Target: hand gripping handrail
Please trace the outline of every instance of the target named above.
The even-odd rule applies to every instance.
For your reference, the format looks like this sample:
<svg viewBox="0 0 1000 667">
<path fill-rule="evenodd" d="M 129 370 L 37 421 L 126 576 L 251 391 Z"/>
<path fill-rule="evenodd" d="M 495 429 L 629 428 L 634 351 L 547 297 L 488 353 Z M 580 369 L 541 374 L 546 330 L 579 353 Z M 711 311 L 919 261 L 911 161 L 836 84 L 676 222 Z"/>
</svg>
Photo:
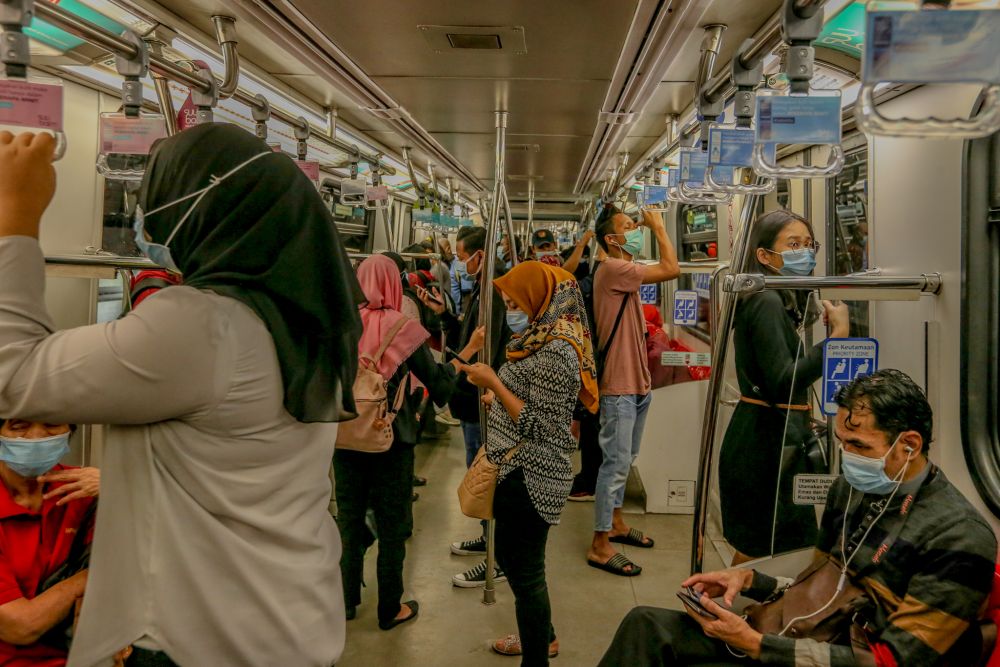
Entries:
<svg viewBox="0 0 1000 667">
<path fill-rule="evenodd" d="M 714 165 L 707 165 L 705 173 L 705 183 L 708 188 L 722 193 L 748 195 L 751 194 L 767 194 L 774 190 L 776 186 L 776 180 L 769 178 L 759 178 L 760 183 L 754 184 L 744 184 L 740 183 L 726 184 L 717 182 L 713 177 L 713 171 Z"/>
<path fill-rule="evenodd" d="M 862 85 L 854 111 L 854 115 L 858 128 L 867 135 L 938 139 L 973 139 L 989 136 L 1000 130 L 1000 84 L 990 84 L 983 89 L 983 100 L 979 112 L 969 119 L 940 119 L 933 116 L 921 119 L 905 118 L 889 118 L 879 113 L 874 97 L 876 83 L 867 82 Z"/>
<path fill-rule="evenodd" d="M 824 178 L 838 174 L 842 170 L 845 163 L 845 154 L 840 144 L 829 144 L 831 151 L 827 164 L 819 167 L 807 166 L 781 166 L 769 160 L 765 150 L 765 144 L 755 144 L 753 154 L 753 168 L 758 175 L 771 178 L 796 179 Z"/>
</svg>

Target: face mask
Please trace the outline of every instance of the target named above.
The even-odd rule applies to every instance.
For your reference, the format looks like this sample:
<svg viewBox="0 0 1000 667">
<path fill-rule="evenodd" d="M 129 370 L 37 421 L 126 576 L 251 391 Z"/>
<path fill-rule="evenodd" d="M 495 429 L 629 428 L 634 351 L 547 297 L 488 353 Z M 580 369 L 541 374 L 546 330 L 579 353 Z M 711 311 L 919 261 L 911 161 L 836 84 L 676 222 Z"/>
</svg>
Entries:
<svg viewBox="0 0 1000 667">
<path fill-rule="evenodd" d="M 816 265 L 815 249 L 809 248 L 801 248 L 796 250 L 785 250 L 780 253 L 783 260 L 783 266 L 779 271 L 782 275 L 791 276 L 806 276 L 811 275 Z"/>
<path fill-rule="evenodd" d="M 633 259 L 641 253 L 644 246 L 645 239 L 642 227 L 624 232 L 625 244 L 612 243 L 620 248 L 623 252 L 627 253 L 633 257 Z"/>
<path fill-rule="evenodd" d="M 274 153 L 267 152 L 257 154 L 220 177 L 212 175 L 208 186 L 171 202 L 158 207 L 148 212 L 144 212 L 138 205 L 135 212 L 135 220 L 133 226 L 137 246 L 144 255 L 157 264 L 175 273 L 181 273 L 171 255 L 169 246 L 173 239 L 204 197 L 216 186 L 251 163 L 260 158 Z M 147 240 L 144 232 L 145 217 L 162 211 L 195 197 L 194 202 L 189 208 L 163 244 L 154 243 Z"/>
<path fill-rule="evenodd" d="M 516 334 L 519 334 L 526 330 L 531 323 L 527 314 L 518 310 L 508 310 L 506 313 L 506 319 L 508 327 Z"/>
<path fill-rule="evenodd" d="M 888 477 L 885 472 L 885 466 L 886 458 L 898 442 L 898 436 L 896 440 L 883 457 L 879 458 L 871 458 L 850 452 L 841 447 L 841 461 L 842 471 L 847 482 L 859 492 L 883 495 L 891 492 L 896 485 L 901 482 L 907 466 L 903 467 L 895 480 Z"/>
<path fill-rule="evenodd" d="M 480 272 L 482 267 L 483 261 L 482 263 L 483 256 L 481 256 L 477 264 L 477 267 L 475 271 L 469 271 L 468 264 L 479 252 L 478 250 L 476 254 L 470 255 L 469 259 L 464 263 L 467 274 L 471 277 L 476 277 Z"/>
<path fill-rule="evenodd" d="M 536 251 L 535 255 L 538 258 L 549 257 L 558 255 L 558 251 Z"/>
<path fill-rule="evenodd" d="M 498 261 L 503 262 L 505 261 L 505 252 L 502 246 L 498 246 L 496 250 L 496 256 Z"/>
<path fill-rule="evenodd" d="M 14 472 L 24 478 L 34 478 L 46 473 L 56 466 L 59 462 L 69 451 L 69 444 L 70 432 L 65 434 L 39 439 L 6 438 L 0 436 L 0 459 Z"/>
</svg>

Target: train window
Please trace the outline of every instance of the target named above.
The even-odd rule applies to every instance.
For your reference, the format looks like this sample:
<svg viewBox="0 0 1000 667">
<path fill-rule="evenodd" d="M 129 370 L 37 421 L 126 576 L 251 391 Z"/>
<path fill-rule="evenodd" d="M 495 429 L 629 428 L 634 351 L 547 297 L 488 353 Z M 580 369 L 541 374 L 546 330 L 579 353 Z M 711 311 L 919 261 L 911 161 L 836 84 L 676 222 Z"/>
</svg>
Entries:
<svg viewBox="0 0 1000 667">
<path fill-rule="evenodd" d="M 718 210 L 717 206 L 691 205 L 684 205 L 679 208 L 678 216 L 679 260 L 688 262 L 713 261 L 718 257 Z M 708 304 L 710 296 L 708 292 L 708 273 L 682 275 L 678 280 L 677 290 L 693 290 L 699 293 L 701 306 L 698 315 L 698 321 L 696 327 L 685 327 L 700 338 L 709 342 L 710 328 Z"/>
<path fill-rule="evenodd" d="M 847 152 L 844 170 L 830 181 L 827 218 L 830 222 L 827 232 L 828 264 L 828 275 L 845 275 L 867 270 L 869 266 L 868 238 L 869 234 L 868 199 L 867 194 L 868 154 L 866 146 L 858 150 Z M 868 301 L 851 301 L 847 303 L 850 310 L 853 336 L 868 337 L 870 330 L 870 313 Z"/>
<path fill-rule="evenodd" d="M 1000 132 L 989 138 L 968 142 L 964 174 L 961 345 L 961 417 L 963 446 L 972 479 L 984 501 L 994 514 L 1000 518 Z"/>
<path fill-rule="evenodd" d="M 120 256 L 137 257 L 142 255 L 134 242 L 134 232 L 132 226 L 132 215 L 134 211 L 141 182 L 105 179 L 104 184 L 103 228 L 101 249 Z M 148 156 L 138 155 L 111 154 L 107 158 L 109 167 L 116 170 L 144 170 Z"/>
<path fill-rule="evenodd" d="M 324 184 L 321 192 L 324 200 L 330 208 L 334 221 L 342 242 L 347 251 L 367 253 L 372 251 L 374 238 L 371 232 L 374 221 L 374 212 L 366 210 L 362 207 L 347 206 L 339 203 L 339 186 L 330 181 L 330 185 Z"/>
</svg>

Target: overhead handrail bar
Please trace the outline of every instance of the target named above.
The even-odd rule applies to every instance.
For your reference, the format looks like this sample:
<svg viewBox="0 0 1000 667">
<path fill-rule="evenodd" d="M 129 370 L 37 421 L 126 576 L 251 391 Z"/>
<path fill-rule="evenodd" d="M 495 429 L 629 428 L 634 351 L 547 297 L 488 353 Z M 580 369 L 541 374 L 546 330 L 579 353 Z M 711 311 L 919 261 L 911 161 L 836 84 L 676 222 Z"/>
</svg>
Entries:
<svg viewBox="0 0 1000 667">
<path fill-rule="evenodd" d="M 438 253 L 416 253 L 398 252 L 397 255 L 404 259 L 440 259 L 441 255 Z M 384 253 L 382 252 L 364 253 L 352 252 L 347 252 L 348 259 L 364 259 Z"/>
<path fill-rule="evenodd" d="M 172 136 L 178 133 L 177 115 L 169 88 L 169 79 L 157 72 L 151 70 L 150 74 L 152 78 L 161 113 L 164 117 L 168 136 Z M 152 38 L 146 38 L 152 56 L 162 58 L 162 50 L 164 43 L 158 39 Z"/>
<path fill-rule="evenodd" d="M 51 2 L 37 2 L 35 6 L 36 15 L 48 23 L 108 51 L 126 58 L 134 58 L 137 52 L 137 47 L 126 39 L 82 18 Z M 152 73 L 184 85 L 195 91 L 210 94 L 213 84 L 195 72 L 158 54 L 154 51 L 150 56 L 149 66 Z M 314 139 L 322 142 L 338 150 L 348 152 L 352 151 L 352 145 L 340 139 L 328 137 L 316 132 Z M 231 97 L 252 109 L 260 105 L 255 96 L 238 87 Z M 281 109 L 274 108 L 271 115 L 292 127 L 301 126 L 302 122 L 299 118 Z M 395 169 L 390 165 L 381 165 L 387 174 L 396 174 Z"/>
<path fill-rule="evenodd" d="M 421 188 L 415 172 L 410 154 L 410 147 L 406 146 L 402 146 L 403 160 L 406 166 L 409 177 L 414 190 L 418 197 L 423 197 L 425 193 L 425 189 Z"/>
<path fill-rule="evenodd" d="M 237 48 L 236 21 L 232 17 L 220 15 L 213 15 L 212 21 L 215 28 L 216 38 L 221 51 L 224 68 L 223 82 L 218 86 L 218 92 L 220 99 L 227 99 L 233 96 L 238 88 L 240 73 L 240 63 Z"/>
<path fill-rule="evenodd" d="M 99 254 L 71 254 L 49 255 L 45 257 L 45 263 L 52 265 L 65 265 L 96 266 L 120 269 L 136 269 L 140 270 L 164 268 L 144 257 L 130 257 L 120 256 L 108 253 Z"/>
<path fill-rule="evenodd" d="M 861 275 L 835 276 L 812 276 L 808 277 L 788 276 L 774 276 L 759 274 L 740 273 L 727 276 L 723 287 L 724 291 L 741 295 L 752 294 L 768 290 L 833 290 L 837 289 L 864 290 L 897 290 L 918 291 L 924 294 L 939 294 L 942 284 L 941 273 L 928 273 L 911 276 Z"/>
<path fill-rule="evenodd" d="M 700 58 L 696 84 L 697 106 L 697 116 L 701 123 L 701 151 L 707 151 L 708 143 L 708 130 L 711 124 L 716 122 L 724 111 L 725 99 L 720 96 L 711 99 L 702 92 L 706 84 L 711 78 L 718 53 L 721 45 L 722 35 L 727 26 L 720 24 L 712 24 L 704 27 L 704 36 L 702 41 Z"/>
</svg>

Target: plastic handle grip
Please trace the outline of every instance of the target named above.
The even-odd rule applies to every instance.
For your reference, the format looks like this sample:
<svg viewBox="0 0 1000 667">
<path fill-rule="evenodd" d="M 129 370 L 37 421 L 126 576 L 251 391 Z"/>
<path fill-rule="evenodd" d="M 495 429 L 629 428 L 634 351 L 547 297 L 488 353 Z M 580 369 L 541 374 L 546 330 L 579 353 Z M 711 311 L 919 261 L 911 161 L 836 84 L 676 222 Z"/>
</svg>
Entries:
<svg viewBox="0 0 1000 667">
<path fill-rule="evenodd" d="M 756 173 L 761 176 L 773 178 L 792 179 L 799 179 L 824 178 L 838 174 L 842 171 L 845 161 L 845 155 L 842 147 L 838 144 L 830 144 L 831 152 L 827 165 L 821 167 L 803 166 L 781 166 L 769 161 L 763 144 L 755 144 L 753 154 L 753 166 Z"/>
<path fill-rule="evenodd" d="M 776 180 L 769 178 L 763 178 L 761 183 L 757 184 L 724 184 L 716 182 L 713 177 L 713 164 L 706 167 L 705 178 L 705 183 L 710 189 L 725 193 L 734 194 L 750 195 L 755 194 L 767 194 L 774 190 L 776 186 Z"/>
<path fill-rule="evenodd" d="M 982 107 L 976 115 L 969 119 L 941 119 L 934 117 L 919 119 L 906 118 L 890 119 L 879 113 L 874 100 L 875 83 L 864 83 L 861 88 L 854 112 L 858 127 L 867 135 L 898 137 L 941 139 L 971 139 L 989 136 L 1000 130 L 1000 85 L 994 84 L 985 87 Z"/>
</svg>

